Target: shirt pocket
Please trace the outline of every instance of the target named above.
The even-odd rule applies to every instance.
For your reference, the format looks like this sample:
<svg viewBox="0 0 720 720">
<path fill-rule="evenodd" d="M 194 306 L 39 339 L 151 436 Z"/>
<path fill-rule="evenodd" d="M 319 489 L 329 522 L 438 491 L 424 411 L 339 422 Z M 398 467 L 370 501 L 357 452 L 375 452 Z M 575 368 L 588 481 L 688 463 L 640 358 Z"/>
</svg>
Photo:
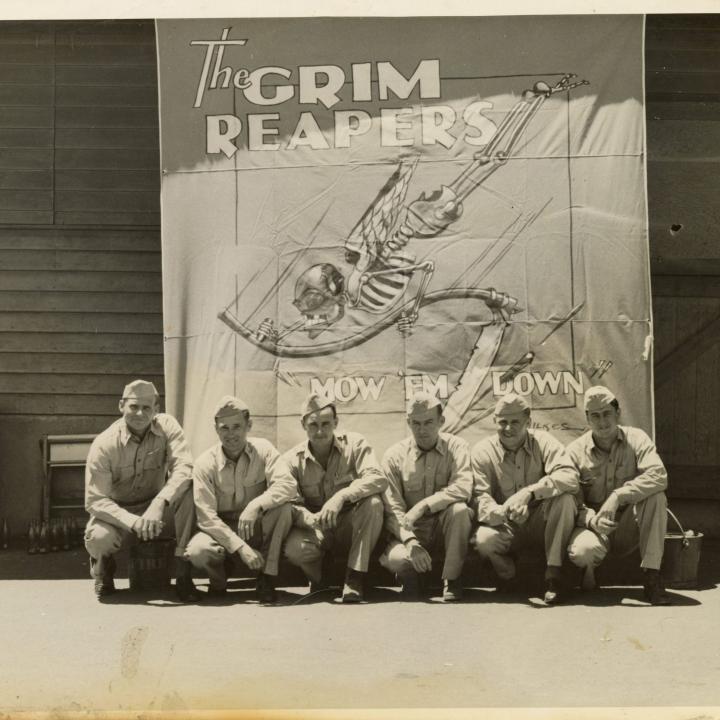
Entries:
<svg viewBox="0 0 720 720">
<path fill-rule="evenodd" d="M 258 468 L 258 469 L 248 473 L 242 480 L 242 484 L 245 494 L 245 499 L 249 501 L 259 496 L 265 491 L 267 486 L 263 469 Z"/>
<path fill-rule="evenodd" d="M 637 473 L 637 466 L 633 459 L 626 458 L 622 458 L 617 461 L 615 468 L 615 487 L 619 487 L 636 477 Z"/>
<path fill-rule="evenodd" d="M 334 491 L 341 489 L 348 486 L 353 482 L 354 478 L 351 473 L 345 472 L 347 473 L 341 473 L 334 476 L 332 482 Z"/>
<path fill-rule="evenodd" d="M 150 471 L 157 470 L 164 465 L 165 455 L 162 448 L 156 448 L 158 449 L 151 450 L 146 453 L 143 464 L 143 470 Z"/>
</svg>

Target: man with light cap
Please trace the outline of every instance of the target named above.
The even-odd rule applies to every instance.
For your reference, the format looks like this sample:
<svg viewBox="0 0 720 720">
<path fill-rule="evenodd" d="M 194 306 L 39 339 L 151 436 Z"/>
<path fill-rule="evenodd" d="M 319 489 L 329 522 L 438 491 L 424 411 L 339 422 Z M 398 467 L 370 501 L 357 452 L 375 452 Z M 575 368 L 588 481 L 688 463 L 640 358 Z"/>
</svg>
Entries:
<svg viewBox="0 0 720 720">
<path fill-rule="evenodd" d="M 326 395 L 311 393 L 301 407 L 301 420 L 307 439 L 284 454 L 277 464 L 272 482 L 294 482 L 300 490 L 301 502 L 293 506 L 293 528 L 288 536 L 285 548 L 286 558 L 303 570 L 311 582 L 311 593 L 324 588 L 327 578 L 323 576 L 323 558 L 328 551 L 349 548 L 342 601 L 350 604 L 364 600 L 364 584 L 371 553 L 380 535 L 383 521 L 383 505 L 380 495 L 387 487 L 387 482 L 370 447 L 362 435 L 352 432 L 336 432 L 338 419 L 335 405 Z"/>
<path fill-rule="evenodd" d="M 568 553 L 571 562 L 584 569 L 582 585 L 587 591 L 595 587 L 594 568 L 601 563 L 609 551 L 623 555 L 640 548 L 645 600 L 654 605 L 669 604 L 669 599 L 663 588 L 660 573 L 667 523 L 665 490 L 667 486 L 667 473 L 653 442 L 642 429 L 619 424 L 620 406 L 614 394 L 604 386 L 594 386 L 587 389 L 584 396 L 584 407 L 590 430 L 568 445 L 567 452 L 580 474 L 581 494 L 585 502 L 578 515 L 578 528 L 569 542 Z"/>
<path fill-rule="evenodd" d="M 525 398 L 509 392 L 497 401 L 494 413 L 494 423 L 498 434 L 482 440 L 474 446 L 471 453 L 474 476 L 474 507 L 479 525 L 473 539 L 475 549 L 481 557 L 489 559 L 503 586 L 507 586 L 514 579 L 516 570 L 511 552 L 525 545 L 544 545 L 546 563 L 544 600 L 548 604 L 560 603 L 564 594 L 561 570 L 568 542 L 575 525 L 578 474 L 560 442 L 547 432 L 530 428 L 530 408 Z"/>
<path fill-rule="evenodd" d="M 421 391 L 412 397 L 407 407 L 407 420 L 412 436 L 391 446 L 384 455 L 383 467 L 389 485 L 383 496 L 385 507 L 385 528 L 391 539 L 379 562 L 396 575 L 403 585 L 403 594 L 410 600 L 418 596 L 420 588 L 419 579 L 431 570 L 431 558 L 429 551 L 444 548 L 443 583 L 443 601 L 448 602 L 462 599 L 463 590 L 460 578 L 466 556 L 472 521 L 472 512 L 467 505 L 471 496 L 473 484 L 469 447 L 465 441 L 451 434 L 440 432 L 445 419 L 439 398 Z"/>
<path fill-rule="evenodd" d="M 197 458 L 193 473 L 193 488 L 199 531 L 188 544 L 186 555 L 195 567 L 204 569 L 208 575 L 210 596 L 225 595 L 227 583 L 226 561 L 238 560 L 258 574 L 256 592 L 259 602 L 271 603 L 276 600 L 275 585 L 282 544 L 292 525 L 291 505 L 285 504 L 296 497 L 296 484 L 292 481 L 269 483 L 279 454 L 270 441 L 248 436 L 252 423 L 248 406 L 237 397 L 226 396 L 221 399 L 214 415 L 215 430 L 220 441 Z"/>
<path fill-rule="evenodd" d="M 95 581 L 95 593 L 101 599 L 114 591 L 115 553 L 132 542 L 170 536 L 170 528 L 174 525 L 176 544 L 176 593 L 183 602 L 200 599 L 191 579 L 191 566 L 184 556 L 186 546 L 193 532 L 195 516 L 191 487 L 192 475 L 192 458 L 181 427 L 172 416 L 159 412 L 159 396 L 153 383 L 137 379 L 125 387 L 119 406 L 122 417 L 95 438 L 87 456 L 85 479 L 85 504 L 90 517 L 85 534 L 85 545 L 91 557 L 91 574 Z"/>
</svg>

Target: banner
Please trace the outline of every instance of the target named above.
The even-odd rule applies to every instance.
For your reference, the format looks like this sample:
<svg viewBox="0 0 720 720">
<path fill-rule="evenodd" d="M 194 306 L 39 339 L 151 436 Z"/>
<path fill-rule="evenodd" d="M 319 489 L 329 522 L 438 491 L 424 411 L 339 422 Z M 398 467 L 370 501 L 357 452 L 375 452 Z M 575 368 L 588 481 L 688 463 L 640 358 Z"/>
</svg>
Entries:
<svg viewBox="0 0 720 720">
<path fill-rule="evenodd" d="M 581 393 L 592 384 L 608 384 L 620 399 L 624 422 L 652 430 L 652 360 L 645 191 L 642 18 L 637 16 L 197 20 L 161 20 L 157 22 L 160 77 L 166 407 L 182 421 L 196 454 L 214 442 L 212 408 L 224 393 L 238 394 L 251 406 L 255 431 L 285 449 L 304 437 L 298 414 L 303 399 L 311 389 L 323 391 L 336 400 L 341 426 L 364 433 L 379 453 L 406 434 L 405 400 L 418 389 L 434 392 L 445 402 L 446 429 L 473 442 L 492 431 L 492 409 L 499 396 L 512 390 L 530 400 L 533 422 L 568 442 L 585 428 Z"/>
</svg>

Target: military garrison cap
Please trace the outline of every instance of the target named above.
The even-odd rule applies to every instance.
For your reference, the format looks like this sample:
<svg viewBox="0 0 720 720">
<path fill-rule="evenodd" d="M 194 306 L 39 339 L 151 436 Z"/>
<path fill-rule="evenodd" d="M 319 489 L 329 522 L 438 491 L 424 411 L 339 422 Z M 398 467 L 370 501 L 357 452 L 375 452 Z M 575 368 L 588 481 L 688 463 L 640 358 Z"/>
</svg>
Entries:
<svg viewBox="0 0 720 720">
<path fill-rule="evenodd" d="M 159 393 L 153 383 L 139 379 L 133 381 L 125 386 L 122 397 L 123 400 L 135 398 L 142 398 L 150 396 L 155 400 L 159 397 Z"/>
<path fill-rule="evenodd" d="M 226 395 L 219 401 L 214 414 L 215 419 L 229 416 L 237 414 L 244 414 L 249 413 L 249 408 L 241 399 L 230 395 Z"/>
<path fill-rule="evenodd" d="M 496 404 L 494 414 L 497 416 L 503 416 L 515 414 L 531 410 L 527 401 L 522 397 L 515 393 L 507 393 L 500 398 Z"/>
<path fill-rule="evenodd" d="M 329 406 L 335 407 L 335 403 L 325 394 L 312 392 L 308 395 L 301 407 L 301 418 L 303 419 L 308 415 L 323 409 Z"/>
<path fill-rule="evenodd" d="M 585 391 L 584 398 L 584 410 L 588 412 L 600 410 L 609 405 L 616 399 L 615 395 L 606 387 L 597 385 L 590 387 Z"/>
<path fill-rule="evenodd" d="M 436 396 L 426 392 L 416 392 L 411 398 L 406 407 L 406 412 L 408 417 L 423 414 L 432 409 L 439 406 L 442 407 L 441 401 Z"/>
</svg>

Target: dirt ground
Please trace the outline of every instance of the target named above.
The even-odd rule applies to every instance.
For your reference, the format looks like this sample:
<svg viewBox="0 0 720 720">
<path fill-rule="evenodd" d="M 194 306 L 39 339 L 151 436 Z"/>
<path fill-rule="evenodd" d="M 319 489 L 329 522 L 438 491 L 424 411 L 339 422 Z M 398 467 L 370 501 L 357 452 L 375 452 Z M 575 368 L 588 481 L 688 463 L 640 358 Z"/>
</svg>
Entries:
<svg viewBox="0 0 720 720">
<path fill-rule="evenodd" d="M 308 599 L 306 587 L 283 588 L 277 607 L 258 606 L 250 580 L 234 580 L 227 600 L 185 606 L 175 603 L 171 595 L 130 593 L 127 579 L 118 580 L 119 592 L 103 605 L 94 598 L 84 555 L 80 550 L 39 557 L 16 551 L 0 554 L 0 710 L 10 713 L 21 711 L 174 710 L 252 708 L 524 708 L 588 706 L 720 706 L 720 591 L 717 586 L 720 551 L 710 548 L 705 555 L 700 589 L 673 591 L 673 607 L 650 607 L 641 602 L 641 588 L 612 586 L 590 595 L 577 593 L 563 606 L 545 607 L 541 600 L 541 585 L 533 582 L 527 592 L 501 596 L 490 587 L 470 589 L 464 602 L 446 606 L 437 598 L 411 604 L 400 600 L 397 588 L 374 588 L 366 605 L 346 606 L 332 601 L 332 593 Z"/>
</svg>

